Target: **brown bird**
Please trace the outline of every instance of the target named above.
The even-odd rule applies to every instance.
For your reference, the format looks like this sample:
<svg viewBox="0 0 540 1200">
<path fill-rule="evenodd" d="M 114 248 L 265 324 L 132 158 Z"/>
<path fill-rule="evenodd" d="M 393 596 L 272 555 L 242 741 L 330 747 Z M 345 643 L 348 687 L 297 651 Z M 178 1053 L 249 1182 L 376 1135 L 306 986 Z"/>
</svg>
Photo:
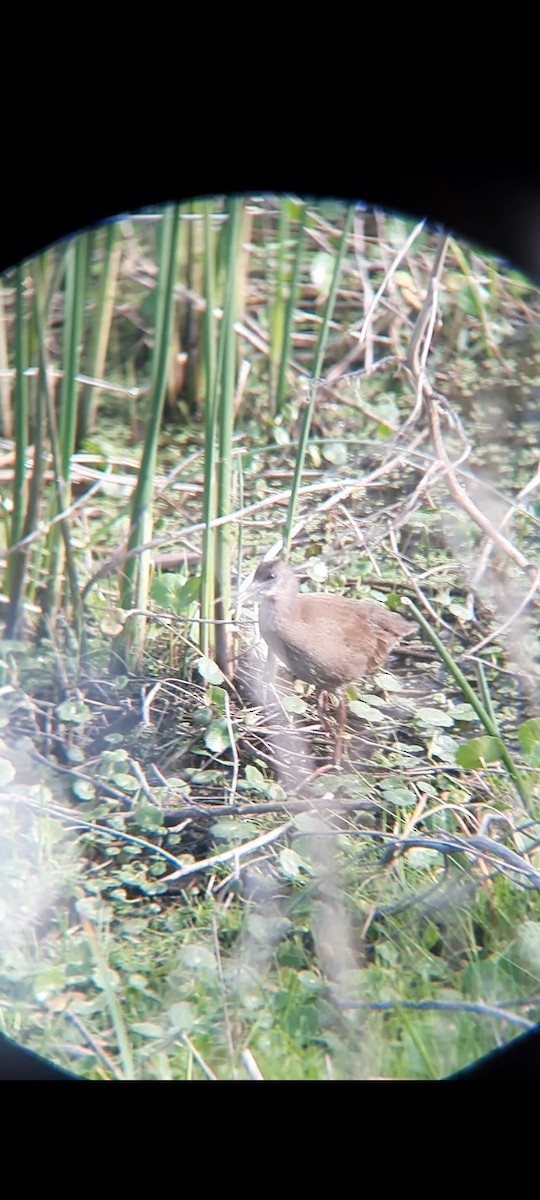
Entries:
<svg viewBox="0 0 540 1200">
<path fill-rule="evenodd" d="M 334 691 L 341 686 L 371 674 L 384 663 L 391 649 L 417 627 L 376 601 L 348 599 L 342 596 L 327 594 L 299 594 L 297 579 L 292 569 L 283 561 L 274 560 L 260 563 L 246 595 L 259 599 L 259 626 L 261 635 L 269 647 L 294 676 L 327 691 Z M 342 700 L 340 711 L 340 727 L 344 722 L 344 705 Z"/>
</svg>

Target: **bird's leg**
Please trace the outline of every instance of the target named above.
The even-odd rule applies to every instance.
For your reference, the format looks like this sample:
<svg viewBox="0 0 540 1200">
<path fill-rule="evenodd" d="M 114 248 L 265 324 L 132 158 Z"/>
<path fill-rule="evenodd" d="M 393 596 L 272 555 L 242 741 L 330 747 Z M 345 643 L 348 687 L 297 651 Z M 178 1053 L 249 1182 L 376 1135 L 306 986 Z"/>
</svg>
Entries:
<svg viewBox="0 0 540 1200">
<path fill-rule="evenodd" d="M 328 729 L 330 728 L 330 723 L 327 716 L 330 706 L 331 708 L 330 697 L 330 693 L 324 689 L 320 689 L 317 693 L 317 704 L 322 727 Z"/>
<path fill-rule="evenodd" d="M 340 767 L 343 749 L 343 734 L 345 726 L 345 699 L 343 695 L 340 698 L 338 713 L 338 730 L 335 743 L 333 760 L 335 765 Z"/>
<path fill-rule="evenodd" d="M 345 697 L 342 695 L 339 700 L 337 716 L 337 723 L 338 727 L 335 744 L 333 758 L 333 762 L 335 766 L 340 766 L 343 748 L 343 734 L 345 727 L 346 714 L 345 709 Z M 317 701 L 322 726 L 329 732 L 331 725 L 328 719 L 328 710 L 330 706 L 330 693 L 326 690 L 322 689 L 318 692 Z"/>
<path fill-rule="evenodd" d="M 275 690 L 276 664 L 276 659 L 274 654 L 269 650 L 263 672 L 262 680 L 264 689 L 263 701 L 265 705 L 269 703 L 270 693 L 275 698 L 276 694 Z"/>
</svg>

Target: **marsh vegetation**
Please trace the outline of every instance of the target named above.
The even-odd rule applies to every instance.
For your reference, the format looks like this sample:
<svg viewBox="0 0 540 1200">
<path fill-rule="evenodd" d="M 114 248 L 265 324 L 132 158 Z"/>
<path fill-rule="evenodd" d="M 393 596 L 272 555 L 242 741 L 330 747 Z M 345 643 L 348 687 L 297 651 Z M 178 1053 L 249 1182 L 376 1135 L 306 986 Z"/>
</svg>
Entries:
<svg viewBox="0 0 540 1200">
<path fill-rule="evenodd" d="M 0 1019 L 5 1033 L 89 1078 L 438 1078 L 464 1065 L 540 1019 L 540 718 L 538 648 L 538 398 L 540 394 L 540 292 L 508 265 L 413 220 L 362 209 L 267 196 L 207 200 L 124 218 L 45 252 L 1 279 L 0 412 L 2 491 L 3 639 L 0 643 Z M 241 586 L 264 555 L 280 555 L 296 567 L 303 589 L 378 600 L 416 621 L 418 630 L 374 677 L 346 688 L 347 726 L 340 769 L 333 764 L 333 709 L 323 721 L 311 687 L 268 665 L 252 607 L 242 605 Z"/>
</svg>

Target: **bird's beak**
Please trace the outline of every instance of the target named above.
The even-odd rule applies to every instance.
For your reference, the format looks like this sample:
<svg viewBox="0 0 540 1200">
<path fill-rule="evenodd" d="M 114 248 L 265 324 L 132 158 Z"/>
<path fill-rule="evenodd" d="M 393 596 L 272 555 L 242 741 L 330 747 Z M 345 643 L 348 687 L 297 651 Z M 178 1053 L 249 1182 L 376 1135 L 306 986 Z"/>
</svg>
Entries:
<svg viewBox="0 0 540 1200">
<path fill-rule="evenodd" d="M 254 576 L 253 573 L 247 580 L 242 583 L 237 595 L 237 602 L 239 606 L 250 600 L 257 598 L 260 594 L 262 589 L 260 584 L 255 583 Z"/>
</svg>

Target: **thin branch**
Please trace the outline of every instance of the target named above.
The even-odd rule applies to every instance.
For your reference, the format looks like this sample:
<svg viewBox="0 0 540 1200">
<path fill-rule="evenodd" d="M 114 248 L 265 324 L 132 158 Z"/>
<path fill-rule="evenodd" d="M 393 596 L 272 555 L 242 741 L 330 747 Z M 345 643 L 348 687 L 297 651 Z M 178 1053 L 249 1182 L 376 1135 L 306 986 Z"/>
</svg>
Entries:
<svg viewBox="0 0 540 1200">
<path fill-rule="evenodd" d="M 512 1013 L 504 1009 L 478 1002 L 412 1001 L 391 1000 L 381 1001 L 347 1001 L 336 999 L 336 1003 L 340 1008 L 347 1009 L 379 1011 L 390 1011 L 394 1009 L 400 1009 L 420 1011 L 433 1011 L 468 1013 L 505 1021 L 512 1025 L 524 1029 L 536 1028 L 535 1023 Z"/>
<path fill-rule="evenodd" d="M 252 853 L 263 846 L 273 843 L 294 827 L 294 822 L 288 821 L 276 829 L 235 847 L 229 851 L 203 859 L 182 868 L 178 871 L 170 875 L 161 877 L 160 882 L 169 883 L 188 878 L 214 866 L 223 864 Z"/>
</svg>

